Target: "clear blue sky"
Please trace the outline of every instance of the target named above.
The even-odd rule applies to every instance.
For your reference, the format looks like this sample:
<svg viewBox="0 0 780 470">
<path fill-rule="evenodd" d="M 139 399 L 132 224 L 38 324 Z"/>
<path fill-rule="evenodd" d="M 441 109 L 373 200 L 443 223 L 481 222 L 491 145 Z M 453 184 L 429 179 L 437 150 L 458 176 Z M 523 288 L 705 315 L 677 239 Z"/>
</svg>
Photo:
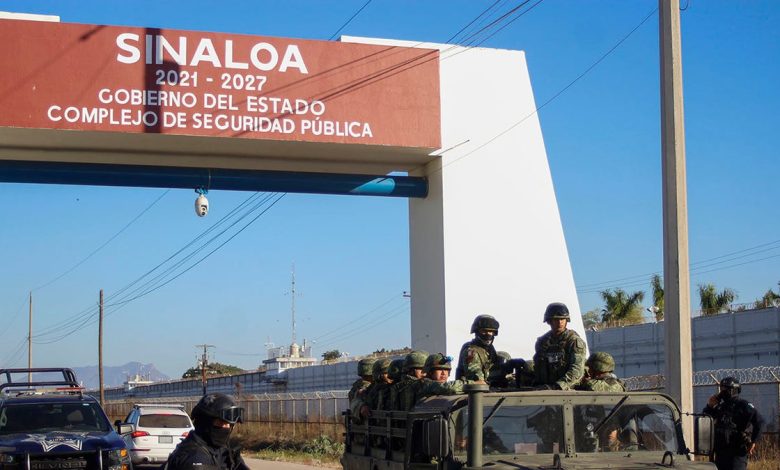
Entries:
<svg viewBox="0 0 780 470">
<path fill-rule="evenodd" d="M 105 364 L 118 365 L 133 360 L 155 363 L 162 371 L 176 377 L 195 363 L 195 344 L 213 343 L 216 360 L 254 369 L 265 356 L 264 342 L 290 343 L 290 267 L 295 261 L 297 276 L 298 339 L 316 340 L 315 355 L 332 348 L 357 354 L 410 344 L 409 313 L 402 292 L 409 289 L 407 202 L 401 199 L 289 195 L 208 259 L 165 286 L 110 313 L 106 320 Z M 750 302 L 780 282 L 779 162 L 780 128 L 780 1 L 683 1 L 682 24 L 691 262 L 740 252 L 694 270 L 691 285 L 707 282 L 737 290 L 739 302 Z M 649 292 L 649 274 L 662 268 L 658 37 L 656 13 L 603 61 L 540 111 L 541 123 L 582 311 L 600 307 L 599 289 L 621 286 Z M 75 325 L 70 319 L 96 305 L 99 288 L 112 295 L 169 257 L 251 195 L 225 191 L 208 193 L 213 208 L 207 218 L 198 219 L 193 212 L 194 191 L 35 185 L 1 184 L 0 200 L 4 202 L 1 237 L 3 272 L 0 287 L 0 365 L 26 365 L 27 293 L 34 288 L 35 330 L 41 332 L 38 343 L 55 340 Z M 64 22 L 142 26 L 328 40 L 365 4 L 366 0 L 264 2 L 148 1 L 27 1 L 0 1 L 0 10 L 59 15 Z M 587 2 L 546 0 L 487 40 L 481 46 L 525 50 L 538 106 L 560 92 L 637 26 L 658 4 L 653 0 Z M 372 0 L 339 34 L 445 43 L 493 2 Z M 34 344 L 34 363 L 41 366 L 97 364 L 96 323 L 51 344 Z M 501 2 L 503 12 L 521 2 Z M 89 257 L 119 231 L 119 235 Z"/>
</svg>

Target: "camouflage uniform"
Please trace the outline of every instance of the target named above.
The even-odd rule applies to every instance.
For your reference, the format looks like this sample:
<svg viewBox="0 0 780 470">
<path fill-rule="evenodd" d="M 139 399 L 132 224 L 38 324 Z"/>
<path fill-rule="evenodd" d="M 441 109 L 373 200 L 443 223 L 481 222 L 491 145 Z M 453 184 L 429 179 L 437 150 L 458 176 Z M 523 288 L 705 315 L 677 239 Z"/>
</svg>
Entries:
<svg viewBox="0 0 780 470">
<path fill-rule="evenodd" d="M 402 374 L 404 359 L 397 359 L 392 361 L 388 369 L 388 373 L 393 383 L 381 388 L 377 393 L 376 404 L 376 409 L 381 410 L 390 410 L 394 409 L 392 399 L 393 385 L 401 380 L 403 376 Z"/>
<path fill-rule="evenodd" d="M 391 385 L 383 379 L 383 374 L 387 373 L 391 360 L 386 358 L 374 362 L 372 368 L 373 382 L 360 393 L 356 395 L 354 399 L 350 400 L 350 410 L 354 416 L 358 415 L 361 409 L 364 405 L 371 409 L 378 409 L 377 403 L 382 390 Z"/>
<path fill-rule="evenodd" d="M 414 403 L 414 395 L 412 385 L 420 379 L 409 375 L 412 369 L 422 369 L 429 354 L 424 351 L 413 351 L 405 357 L 403 369 L 406 374 L 399 380 L 394 382 L 390 390 L 390 402 L 386 408 L 390 410 L 407 411 L 413 407 Z"/>
<path fill-rule="evenodd" d="M 348 397 L 350 401 L 354 400 L 358 396 L 364 392 L 372 383 L 362 378 L 360 378 L 353 383 L 349 392 L 348 393 Z"/>
<path fill-rule="evenodd" d="M 445 383 L 440 383 L 426 377 L 415 381 L 411 386 L 406 389 L 407 396 L 401 397 L 401 404 L 409 407 L 401 411 L 410 411 L 418 401 L 426 397 L 437 395 L 447 395 L 462 394 L 465 382 L 461 380 L 450 381 Z"/>
<path fill-rule="evenodd" d="M 614 373 L 609 372 L 590 378 L 585 378 L 577 388 L 579 390 L 602 392 L 625 392 L 626 390 L 622 381 L 618 379 Z"/>
<path fill-rule="evenodd" d="M 587 360 L 585 364 L 588 372 L 582 381 L 580 385 L 576 387 L 578 390 L 614 392 L 625 392 L 625 385 L 620 381 L 614 373 L 615 365 L 614 359 L 609 353 L 603 352 L 594 352 Z"/>
<path fill-rule="evenodd" d="M 463 386 L 465 382 L 461 380 L 452 381 L 443 383 L 438 382 L 427 377 L 409 383 L 409 386 L 403 388 L 399 396 L 400 411 L 410 411 L 420 399 L 430 396 L 437 395 L 450 395 L 463 393 Z M 443 370 L 451 370 L 451 362 L 452 358 L 440 353 L 435 353 L 428 356 L 423 367 L 424 372 L 429 375 L 433 371 L 438 369 Z"/>
<path fill-rule="evenodd" d="M 551 331 L 538 338 L 535 346 L 534 367 L 536 381 L 537 385 L 555 385 L 562 390 L 569 390 L 579 383 L 584 374 L 584 366 L 586 350 L 584 342 L 575 331 L 567 330 L 556 336 Z"/>
<path fill-rule="evenodd" d="M 358 363 L 357 375 L 361 377 L 353 383 L 348 395 L 350 402 L 365 390 L 372 382 L 366 378 L 372 378 L 373 366 L 375 359 L 371 358 L 361 359 Z"/>
<path fill-rule="evenodd" d="M 492 344 L 492 337 L 497 336 L 499 324 L 492 316 L 486 315 L 480 315 L 475 318 L 471 328 L 471 333 L 478 335 L 473 340 L 464 344 L 460 350 L 458 366 L 456 370 L 455 378 L 466 382 L 479 381 L 489 382 L 491 370 L 498 360 L 496 349 Z M 489 341 L 480 338 L 479 330 L 492 330 L 494 333 Z"/>
</svg>

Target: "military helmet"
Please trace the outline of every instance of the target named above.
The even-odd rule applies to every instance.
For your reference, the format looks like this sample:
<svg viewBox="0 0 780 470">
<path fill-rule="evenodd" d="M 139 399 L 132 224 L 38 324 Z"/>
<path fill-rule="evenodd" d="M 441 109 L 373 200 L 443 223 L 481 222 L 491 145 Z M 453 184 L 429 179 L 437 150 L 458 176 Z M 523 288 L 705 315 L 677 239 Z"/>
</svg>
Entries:
<svg viewBox="0 0 780 470">
<path fill-rule="evenodd" d="M 735 397 L 739 395 L 741 391 L 741 385 L 739 381 L 734 377 L 730 376 L 724 378 L 720 381 L 719 386 L 721 393 L 725 393 L 731 396 L 731 397 Z"/>
<path fill-rule="evenodd" d="M 605 352 L 593 352 L 586 362 L 586 366 L 594 372 L 613 372 L 615 368 L 615 362 L 613 356 Z"/>
<path fill-rule="evenodd" d="M 378 382 L 381 380 L 381 375 L 387 373 L 390 365 L 392 361 L 388 358 L 383 358 L 385 359 L 380 359 L 374 362 L 372 370 L 372 374 L 375 381 Z"/>
<path fill-rule="evenodd" d="M 477 333 L 478 330 L 483 329 L 495 330 L 494 336 L 497 336 L 499 327 L 499 323 L 493 316 L 489 315 L 482 314 L 477 316 L 474 320 L 471 327 L 471 333 Z"/>
<path fill-rule="evenodd" d="M 548 305 L 544 313 L 544 321 L 545 323 L 553 319 L 563 319 L 570 320 L 570 316 L 569 311 L 566 305 L 562 303 L 558 302 L 553 302 Z"/>
<path fill-rule="evenodd" d="M 390 377 L 394 382 L 399 380 L 403 373 L 403 368 L 405 360 L 404 358 L 401 358 L 392 360 L 388 369 L 388 373 Z"/>
<path fill-rule="evenodd" d="M 362 376 L 360 377 L 367 376 L 371 376 L 373 372 L 373 365 L 376 360 L 375 358 L 365 358 L 358 361 L 357 371 L 357 375 Z"/>
<path fill-rule="evenodd" d="M 425 362 L 429 354 L 425 351 L 412 351 L 405 357 L 403 369 L 404 372 L 407 372 L 412 369 L 417 368 L 423 369 L 425 365 Z"/>
<path fill-rule="evenodd" d="M 191 416 L 194 421 L 208 420 L 216 418 L 221 419 L 231 424 L 242 422 L 243 408 L 236 406 L 232 398 L 227 395 L 220 393 L 214 393 L 203 396 L 195 406 L 192 411 Z"/>
<path fill-rule="evenodd" d="M 450 370 L 452 369 L 451 365 L 452 357 L 444 355 L 443 353 L 433 353 L 428 356 L 423 367 L 423 371 L 427 374 L 433 370 Z"/>
<path fill-rule="evenodd" d="M 499 364 L 503 364 L 511 360 L 512 359 L 511 354 L 505 351 L 498 351 L 497 354 L 497 363 Z"/>
</svg>

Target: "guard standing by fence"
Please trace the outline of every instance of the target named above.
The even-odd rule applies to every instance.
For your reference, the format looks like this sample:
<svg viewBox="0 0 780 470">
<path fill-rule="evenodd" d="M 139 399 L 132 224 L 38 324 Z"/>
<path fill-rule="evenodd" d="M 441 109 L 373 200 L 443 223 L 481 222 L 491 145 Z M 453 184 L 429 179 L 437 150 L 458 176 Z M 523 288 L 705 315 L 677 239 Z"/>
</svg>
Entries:
<svg viewBox="0 0 780 470">
<path fill-rule="evenodd" d="M 763 431 L 764 421 L 752 404 L 740 398 L 741 386 L 738 380 L 733 377 L 726 377 L 719 382 L 719 393 L 710 397 L 703 413 L 713 416 L 715 424 L 714 460 L 718 470 L 746 470 L 748 456 L 753 453 L 756 443 Z"/>
</svg>

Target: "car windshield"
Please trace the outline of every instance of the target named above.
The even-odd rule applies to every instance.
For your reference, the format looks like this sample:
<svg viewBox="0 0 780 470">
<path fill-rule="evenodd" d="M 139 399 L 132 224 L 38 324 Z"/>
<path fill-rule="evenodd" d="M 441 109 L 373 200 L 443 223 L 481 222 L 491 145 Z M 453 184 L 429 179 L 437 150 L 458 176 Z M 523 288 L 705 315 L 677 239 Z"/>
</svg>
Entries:
<svg viewBox="0 0 780 470">
<path fill-rule="evenodd" d="M 73 403 L 29 403 L 7 404 L 0 409 L 0 435 L 18 433 L 38 433 L 52 431 L 108 432 L 111 428 L 104 414 L 97 403 L 87 403 L 75 402 Z"/>
<path fill-rule="evenodd" d="M 583 405 L 574 407 L 575 448 L 577 452 L 584 453 L 590 452 L 659 451 L 677 452 L 676 435 L 676 427 L 672 411 L 668 406 L 657 404 L 626 404 L 617 407 L 613 404 L 605 405 Z"/>
<path fill-rule="evenodd" d="M 562 407 L 546 405 L 510 405 L 503 402 L 496 405 L 485 406 L 483 413 L 485 418 L 483 429 L 483 453 L 488 454 L 536 454 L 557 453 L 563 450 L 564 425 Z M 455 454 L 465 455 L 468 445 L 468 410 L 464 408 L 453 416 L 455 428 Z"/>
<path fill-rule="evenodd" d="M 139 427 L 162 428 L 189 428 L 191 427 L 189 418 L 185 415 L 160 413 L 158 414 L 145 414 L 140 416 L 138 425 Z"/>
</svg>

